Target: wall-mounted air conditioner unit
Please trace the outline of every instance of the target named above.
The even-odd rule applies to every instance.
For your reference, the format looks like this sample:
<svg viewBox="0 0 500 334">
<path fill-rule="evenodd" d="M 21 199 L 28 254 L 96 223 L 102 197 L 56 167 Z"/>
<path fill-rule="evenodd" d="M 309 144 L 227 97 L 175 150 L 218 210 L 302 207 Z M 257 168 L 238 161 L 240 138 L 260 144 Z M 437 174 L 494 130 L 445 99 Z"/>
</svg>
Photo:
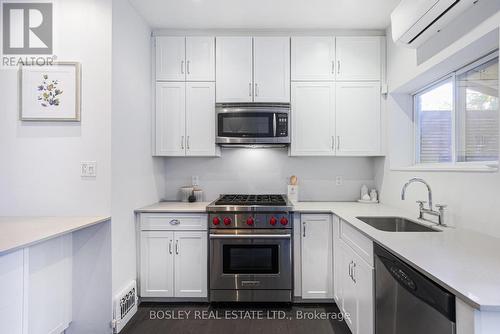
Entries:
<svg viewBox="0 0 500 334">
<path fill-rule="evenodd" d="M 480 0 L 403 0 L 394 10 L 391 14 L 391 19 L 392 37 L 393 41 L 408 47 L 416 48 L 438 32 L 450 22 L 466 10 L 478 2 Z"/>
</svg>

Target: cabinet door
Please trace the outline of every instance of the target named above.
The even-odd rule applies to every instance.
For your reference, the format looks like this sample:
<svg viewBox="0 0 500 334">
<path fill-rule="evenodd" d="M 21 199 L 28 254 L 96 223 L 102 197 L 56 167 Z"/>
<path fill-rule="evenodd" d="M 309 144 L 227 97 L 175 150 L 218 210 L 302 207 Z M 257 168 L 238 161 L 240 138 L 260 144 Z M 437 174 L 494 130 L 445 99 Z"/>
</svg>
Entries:
<svg viewBox="0 0 500 334">
<path fill-rule="evenodd" d="M 302 231 L 301 247 L 302 251 L 301 257 L 302 265 L 302 299 L 333 298 L 333 270 L 332 247 L 332 224 L 330 215 L 301 215 Z"/>
<path fill-rule="evenodd" d="M 68 327 L 71 320 L 72 298 L 72 235 L 66 235 L 33 246 L 28 249 L 28 259 L 25 269 L 27 273 L 27 286 L 25 290 L 27 306 L 27 314 L 25 313 L 28 328 L 24 333 L 35 334 L 61 333 Z"/>
<path fill-rule="evenodd" d="M 165 83 L 156 83 L 156 155 L 167 156 L 185 156 L 185 82 L 165 82 Z"/>
<path fill-rule="evenodd" d="M 337 145 L 337 155 L 351 156 L 362 155 L 376 155 L 380 154 L 380 132 L 381 122 L 380 105 L 381 101 L 380 94 L 380 82 L 337 82 L 336 87 L 336 123 Z"/>
<path fill-rule="evenodd" d="M 174 297 L 174 257 L 173 232 L 165 231 L 143 231 L 141 234 L 140 249 L 141 247 L 140 272 L 140 287 L 141 297 Z"/>
<path fill-rule="evenodd" d="M 353 334 L 357 334 L 357 327 L 356 329 L 358 315 L 357 312 L 357 297 L 356 286 L 352 276 L 353 260 L 353 252 L 346 243 L 341 240 L 339 249 L 340 251 L 341 265 L 334 269 L 339 270 L 340 282 L 340 287 L 342 298 L 342 304 L 338 306 L 342 309 L 345 316 L 345 321 Z"/>
<path fill-rule="evenodd" d="M 186 37 L 186 81 L 215 81 L 215 41 L 213 37 L 198 36 L 196 37 Z"/>
<path fill-rule="evenodd" d="M 156 37 L 156 81 L 185 81 L 185 37 L 166 37 Z"/>
<path fill-rule="evenodd" d="M 332 219 L 333 225 L 333 259 L 334 263 L 333 267 L 334 267 L 333 271 L 334 273 L 333 280 L 333 284 L 334 298 L 337 303 L 337 305 L 341 305 L 342 301 L 341 289 L 340 288 L 341 284 L 340 283 L 341 277 L 340 272 L 341 274 L 341 263 L 340 240 L 340 221 L 338 217 L 334 215 Z"/>
<path fill-rule="evenodd" d="M 186 155 L 191 156 L 215 156 L 215 82 L 203 82 L 195 83 L 187 82 L 186 87 Z"/>
<path fill-rule="evenodd" d="M 23 250 L 19 250 L 15 252 L 0 256 L 0 322 L 2 329 L 2 333 L 17 334 L 23 334 L 23 305 L 24 273 L 24 263 Z"/>
<path fill-rule="evenodd" d="M 354 257 L 353 275 L 355 283 L 357 306 L 356 329 L 358 334 L 374 334 L 374 292 L 373 287 L 374 277 L 374 269 L 359 257 L 356 253 Z"/>
<path fill-rule="evenodd" d="M 291 106 L 292 112 L 291 116 L 292 128 L 291 155 L 298 156 L 311 156 L 334 155 L 335 103 L 335 84 L 330 82 L 292 82 L 292 99 Z"/>
<path fill-rule="evenodd" d="M 252 102 L 253 92 L 252 67 L 252 37 L 217 37 L 216 42 L 216 80 L 217 84 L 216 93 L 216 102 Z"/>
<path fill-rule="evenodd" d="M 291 42 L 291 81 L 314 81 L 318 80 L 322 81 L 335 80 L 335 37 L 321 36 L 319 37 L 292 37 Z"/>
<path fill-rule="evenodd" d="M 207 297 L 207 232 L 198 231 L 175 232 L 175 297 Z"/>
<path fill-rule="evenodd" d="M 381 37 L 374 36 L 372 37 L 336 37 L 337 72 L 336 77 L 338 81 L 376 81 L 381 79 Z"/>
<path fill-rule="evenodd" d="M 290 102 L 290 39 L 287 37 L 255 37 L 253 43 L 254 86 L 254 102 Z"/>
</svg>

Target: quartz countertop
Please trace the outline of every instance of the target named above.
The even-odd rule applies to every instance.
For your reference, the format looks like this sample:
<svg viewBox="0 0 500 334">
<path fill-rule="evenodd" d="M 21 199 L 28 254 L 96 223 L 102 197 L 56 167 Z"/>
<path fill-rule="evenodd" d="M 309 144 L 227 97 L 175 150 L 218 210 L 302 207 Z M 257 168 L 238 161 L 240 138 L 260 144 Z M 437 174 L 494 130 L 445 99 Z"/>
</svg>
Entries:
<svg viewBox="0 0 500 334">
<path fill-rule="evenodd" d="M 101 223 L 110 219 L 110 217 L 103 216 L 87 217 L 10 217 L 0 216 L 0 256 L 18 249 L 27 247 L 37 243 L 70 233 L 94 225 Z"/>
<path fill-rule="evenodd" d="M 437 228 L 434 224 L 416 219 L 418 209 L 412 212 L 381 204 L 366 204 L 354 202 L 299 202 L 294 204 L 294 211 L 300 213 L 332 213 L 344 220 L 369 238 L 397 255 L 430 279 L 447 289 L 468 304 L 477 309 L 491 311 L 500 311 L 500 239 L 471 230 L 448 227 Z M 443 232 L 385 232 L 374 228 L 356 218 L 360 216 L 400 216 L 438 229 Z M 136 213 L 205 212 L 208 202 L 193 203 L 171 202 L 161 202 L 136 210 Z"/>
</svg>

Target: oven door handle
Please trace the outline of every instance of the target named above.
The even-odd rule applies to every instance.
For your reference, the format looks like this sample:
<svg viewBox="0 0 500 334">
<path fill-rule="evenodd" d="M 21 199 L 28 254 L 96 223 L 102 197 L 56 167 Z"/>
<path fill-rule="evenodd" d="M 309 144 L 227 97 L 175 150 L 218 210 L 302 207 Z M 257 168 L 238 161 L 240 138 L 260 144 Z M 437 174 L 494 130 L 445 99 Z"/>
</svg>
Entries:
<svg viewBox="0 0 500 334">
<path fill-rule="evenodd" d="M 277 127 L 276 113 L 273 113 L 273 137 L 276 137 Z"/>
<path fill-rule="evenodd" d="M 209 235 L 210 239 L 248 239 L 252 238 L 257 239 L 290 239 L 292 235 L 288 234 L 240 234 L 236 235 L 232 234 L 211 234 Z"/>
</svg>

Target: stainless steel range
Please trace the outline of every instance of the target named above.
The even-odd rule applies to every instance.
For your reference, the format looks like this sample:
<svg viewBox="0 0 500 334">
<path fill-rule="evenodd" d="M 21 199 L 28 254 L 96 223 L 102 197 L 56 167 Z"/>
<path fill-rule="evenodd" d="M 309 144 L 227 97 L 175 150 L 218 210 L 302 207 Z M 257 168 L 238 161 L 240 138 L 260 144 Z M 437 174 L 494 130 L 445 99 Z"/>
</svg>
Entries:
<svg viewBox="0 0 500 334">
<path fill-rule="evenodd" d="M 210 301 L 219 302 L 249 301 L 256 302 L 292 302 L 292 245 L 293 207 L 285 195 L 222 195 L 208 206 L 210 231 Z"/>
</svg>

